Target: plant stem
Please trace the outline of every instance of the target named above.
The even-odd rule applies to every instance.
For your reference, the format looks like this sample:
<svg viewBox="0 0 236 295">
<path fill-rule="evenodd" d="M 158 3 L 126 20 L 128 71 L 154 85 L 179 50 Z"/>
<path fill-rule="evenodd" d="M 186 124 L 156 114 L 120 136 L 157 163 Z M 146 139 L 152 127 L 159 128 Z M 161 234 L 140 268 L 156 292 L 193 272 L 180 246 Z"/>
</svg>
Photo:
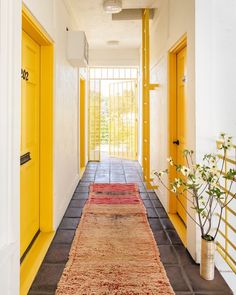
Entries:
<svg viewBox="0 0 236 295">
<path fill-rule="evenodd" d="M 184 210 L 187 214 L 194 222 L 196 224 L 201 228 L 200 224 L 189 214 L 185 207 L 180 200 L 178 196 L 179 195 L 176 196 L 181 206 L 182 206 Z"/>
<path fill-rule="evenodd" d="M 218 233 L 220 226 L 221 220 L 222 220 L 223 206 L 222 208 L 221 206 L 219 219 L 215 234 L 213 238 L 215 240 L 216 237 Z"/>
<path fill-rule="evenodd" d="M 202 224 L 201 215 L 199 212 L 200 209 L 199 202 L 196 190 L 194 188 L 193 190 L 195 195 L 197 207 L 198 210 L 197 211 L 198 216 L 199 220 L 199 224 L 201 231 L 201 235 L 204 236 L 204 228 Z"/>
</svg>

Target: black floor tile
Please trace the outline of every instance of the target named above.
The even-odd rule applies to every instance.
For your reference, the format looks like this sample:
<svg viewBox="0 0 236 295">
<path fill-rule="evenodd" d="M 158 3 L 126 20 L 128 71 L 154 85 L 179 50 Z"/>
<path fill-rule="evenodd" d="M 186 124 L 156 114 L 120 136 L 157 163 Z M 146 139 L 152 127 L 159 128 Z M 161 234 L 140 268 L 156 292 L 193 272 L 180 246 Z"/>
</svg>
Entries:
<svg viewBox="0 0 236 295">
<path fill-rule="evenodd" d="M 119 170 L 121 171 L 111 171 L 111 172 L 110 176 L 113 177 L 124 177 L 125 176 L 125 172 L 124 174 L 123 170 Z"/>
<path fill-rule="evenodd" d="M 142 180 L 141 179 L 140 177 L 126 177 L 127 182 L 134 183 L 135 183 Z"/>
<path fill-rule="evenodd" d="M 83 208 L 87 200 L 85 199 L 72 199 L 69 205 L 69 207 L 72 207 Z"/>
<path fill-rule="evenodd" d="M 154 190 L 152 189 L 146 189 L 148 193 L 154 193 Z"/>
<path fill-rule="evenodd" d="M 174 248 L 172 245 L 160 245 L 158 246 L 160 253 L 161 261 L 165 264 L 178 264 L 178 260 L 175 249 Z"/>
<path fill-rule="evenodd" d="M 54 238 L 53 243 L 64 244 L 71 244 L 73 240 L 75 232 L 75 230 L 70 230 L 66 229 L 66 230 L 59 229 L 56 234 Z"/>
<path fill-rule="evenodd" d="M 163 226 L 163 228 L 167 230 L 168 229 L 174 229 L 174 226 L 173 225 L 169 219 L 170 218 L 160 218 L 160 220 Z"/>
<path fill-rule="evenodd" d="M 110 183 L 126 183 L 126 180 L 125 179 L 121 180 L 123 179 L 118 180 L 114 180 L 112 179 L 111 178 Z"/>
<path fill-rule="evenodd" d="M 158 246 L 161 245 L 169 245 L 171 244 L 169 239 L 168 238 L 166 233 L 162 230 L 158 231 L 153 232 L 154 237 Z"/>
<path fill-rule="evenodd" d="M 109 176 L 109 173 L 96 173 L 95 179 L 96 178 L 109 178 L 110 174 Z"/>
<path fill-rule="evenodd" d="M 50 247 L 44 260 L 45 263 L 52 263 L 56 264 L 61 263 L 66 263 L 68 259 L 68 257 L 71 246 L 70 244 L 64 244 L 52 243 L 52 244 Z"/>
<path fill-rule="evenodd" d="M 81 181 L 78 186 L 81 187 L 89 187 L 90 186 L 92 182 L 89 182 Z"/>
<path fill-rule="evenodd" d="M 177 233 L 175 230 L 166 230 L 166 232 L 172 244 L 177 244 L 182 245 L 182 242 Z"/>
<path fill-rule="evenodd" d="M 163 230 L 162 224 L 161 223 L 159 219 L 155 218 L 149 218 L 148 220 L 151 228 L 153 232 L 154 231 L 158 231 Z"/>
<path fill-rule="evenodd" d="M 80 186 L 80 185 L 76 188 L 76 192 L 80 193 L 84 193 L 89 192 L 89 187 L 87 186 Z"/>
<path fill-rule="evenodd" d="M 92 176 L 83 176 L 81 180 L 85 182 L 94 181 L 94 178 L 96 177 Z"/>
<path fill-rule="evenodd" d="M 156 210 L 153 208 L 147 208 L 147 214 L 149 218 L 157 218 L 158 216 Z"/>
<path fill-rule="evenodd" d="M 127 180 L 124 178 L 112 177 L 110 178 L 111 182 L 123 182 Z"/>
<path fill-rule="evenodd" d="M 81 217 L 82 212 L 82 208 L 73 208 L 69 207 L 66 212 L 65 215 L 65 217 L 72 217 L 76 218 L 77 217 Z"/>
<path fill-rule="evenodd" d="M 146 189 L 142 182 L 136 182 L 138 185 L 140 193 L 146 193 Z"/>
<path fill-rule="evenodd" d="M 88 193 L 81 193 L 75 192 L 73 195 L 73 199 L 88 199 Z"/>
<path fill-rule="evenodd" d="M 225 295 L 229 294 L 233 294 L 226 283 L 222 277 L 217 269 L 215 269 L 215 279 L 211 281 L 207 281 L 201 278 L 199 274 L 199 269 L 201 268 L 197 265 L 189 265 L 187 269 L 186 273 L 193 289 L 193 291 L 198 291 L 203 293 L 206 292 L 224 292 Z"/>
<path fill-rule="evenodd" d="M 181 268 L 179 266 L 173 265 L 175 266 L 169 265 L 165 265 L 166 272 L 171 284 L 174 291 L 192 291 L 188 285 Z"/>
<path fill-rule="evenodd" d="M 55 291 L 57 286 L 57 284 L 60 278 L 64 268 L 64 264 L 49 264 L 43 263 L 36 277 L 32 287 L 30 291 L 43 291 L 41 290 L 48 291 Z"/>
<path fill-rule="evenodd" d="M 179 261 L 179 263 L 183 265 L 185 268 L 186 266 L 186 265 L 190 264 L 194 265 L 196 264 L 195 261 L 194 261 L 189 253 L 183 245 L 174 245 L 174 247 L 176 251 Z"/>
<path fill-rule="evenodd" d="M 161 208 L 157 207 L 156 209 L 158 217 L 163 218 L 167 218 L 168 216 L 164 208 Z"/>
<path fill-rule="evenodd" d="M 140 193 L 141 198 L 144 200 L 149 200 L 149 197 L 147 193 Z"/>
<path fill-rule="evenodd" d="M 146 208 L 153 208 L 153 205 L 151 201 L 146 199 L 144 200 L 143 201 L 143 202 Z"/>
<path fill-rule="evenodd" d="M 78 224 L 79 224 L 80 218 L 70 218 L 64 217 L 59 227 L 59 229 L 72 229 L 72 230 L 77 228 Z"/>
</svg>

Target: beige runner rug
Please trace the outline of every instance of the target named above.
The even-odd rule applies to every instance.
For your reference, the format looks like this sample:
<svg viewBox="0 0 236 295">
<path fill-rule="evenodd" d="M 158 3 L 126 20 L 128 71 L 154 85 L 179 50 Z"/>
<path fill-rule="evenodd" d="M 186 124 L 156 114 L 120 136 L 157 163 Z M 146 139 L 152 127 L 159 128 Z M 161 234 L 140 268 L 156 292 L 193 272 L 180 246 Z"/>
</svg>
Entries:
<svg viewBox="0 0 236 295">
<path fill-rule="evenodd" d="M 70 253 L 69 258 L 57 288 L 56 295 L 129 295 L 160 294 L 162 295 L 175 294 L 170 284 L 163 266 L 160 260 L 158 250 L 146 216 L 146 211 L 141 199 L 136 185 L 132 184 L 117 184 L 113 185 L 107 184 L 101 185 L 95 184 L 90 186 L 90 193 L 89 198 L 84 208 L 82 217 L 76 232 Z"/>
</svg>

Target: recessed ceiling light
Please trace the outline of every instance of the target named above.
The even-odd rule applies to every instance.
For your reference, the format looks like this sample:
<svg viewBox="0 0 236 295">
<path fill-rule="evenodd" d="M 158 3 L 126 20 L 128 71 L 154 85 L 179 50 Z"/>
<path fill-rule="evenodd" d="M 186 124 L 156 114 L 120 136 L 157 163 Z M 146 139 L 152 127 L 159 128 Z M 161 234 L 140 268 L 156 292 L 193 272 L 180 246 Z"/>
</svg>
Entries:
<svg viewBox="0 0 236 295">
<path fill-rule="evenodd" d="M 107 41 L 107 44 L 111 46 L 115 46 L 119 45 L 119 41 L 117 40 L 111 40 Z"/>
<path fill-rule="evenodd" d="M 112 13 L 110 14 L 119 13 L 122 9 L 122 0 L 104 0 L 103 5 L 103 7 L 107 14 L 108 13 Z"/>
</svg>

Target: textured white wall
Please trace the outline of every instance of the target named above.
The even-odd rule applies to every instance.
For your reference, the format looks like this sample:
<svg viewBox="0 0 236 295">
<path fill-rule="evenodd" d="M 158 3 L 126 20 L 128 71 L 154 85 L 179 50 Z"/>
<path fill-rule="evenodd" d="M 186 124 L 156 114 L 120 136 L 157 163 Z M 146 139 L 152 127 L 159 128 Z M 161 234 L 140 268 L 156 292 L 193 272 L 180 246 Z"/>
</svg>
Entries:
<svg viewBox="0 0 236 295">
<path fill-rule="evenodd" d="M 168 68 L 168 52 L 183 35 L 187 34 L 188 43 L 187 60 L 188 73 L 187 90 L 187 106 L 186 104 L 187 122 L 186 139 L 188 148 L 195 148 L 195 142 L 195 77 L 195 19 L 194 15 L 195 11 L 195 0 L 161 0 L 159 11 L 156 11 L 154 19 L 151 23 L 150 30 L 150 52 L 151 74 L 151 83 L 159 83 L 160 87 L 156 90 L 151 92 L 150 99 L 150 115 L 151 119 L 150 136 L 150 148 L 151 170 L 161 170 L 167 168 L 168 146 Z M 188 249 L 193 257 L 196 258 L 196 227 L 188 217 L 188 228 L 187 232 L 188 238 Z M 157 192 L 160 199 L 168 212 L 168 198 L 166 190 L 161 187 Z"/>
</svg>

